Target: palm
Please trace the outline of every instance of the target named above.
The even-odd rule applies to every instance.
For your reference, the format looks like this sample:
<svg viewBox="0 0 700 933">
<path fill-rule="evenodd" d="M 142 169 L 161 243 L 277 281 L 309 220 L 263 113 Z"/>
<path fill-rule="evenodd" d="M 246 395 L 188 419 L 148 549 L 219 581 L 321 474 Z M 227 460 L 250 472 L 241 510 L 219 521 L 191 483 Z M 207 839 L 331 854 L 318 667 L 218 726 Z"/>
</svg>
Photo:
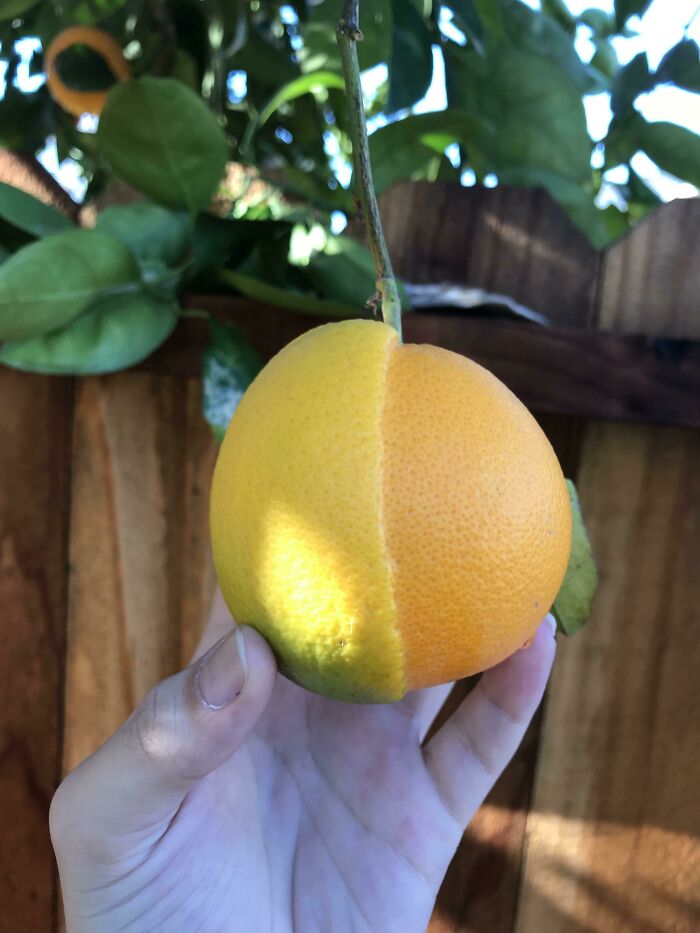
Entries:
<svg viewBox="0 0 700 933">
<path fill-rule="evenodd" d="M 276 674 L 271 650 L 256 633 L 248 631 L 247 652 L 253 647 L 252 668 L 238 699 L 213 715 L 196 698 L 197 666 L 168 679 L 151 691 L 125 726 L 63 782 L 52 803 L 52 833 L 57 850 L 70 931 L 146 930 L 275 933 L 376 930 L 405 933 L 424 930 L 440 883 L 462 831 L 514 751 L 540 699 L 554 655 L 554 640 L 546 624 L 537 631 L 531 651 L 520 652 L 486 673 L 477 686 L 423 748 L 422 741 L 449 688 L 441 687 L 410 694 L 399 703 L 383 706 L 350 705 L 312 695 Z M 202 655 L 230 626 L 229 617 L 219 608 L 213 614 L 197 655 Z"/>
<path fill-rule="evenodd" d="M 236 927 L 245 930 L 399 930 L 404 933 L 425 928 L 440 880 L 461 832 L 444 807 L 424 765 L 419 734 L 444 697 L 444 690 L 427 691 L 392 706 L 352 706 L 312 696 L 279 676 L 269 708 L 243 746 L 222 766 L 193 788 L 156 850 L 154 869 L 161 883 L 151 886 L 151 921 L 167 922 L 168 929 L 194 930 L 206 904 L 207 930 L 229 930 L 234 917 Z M 195 871 L 192 853 L 197 852 Z"/>
</svg>

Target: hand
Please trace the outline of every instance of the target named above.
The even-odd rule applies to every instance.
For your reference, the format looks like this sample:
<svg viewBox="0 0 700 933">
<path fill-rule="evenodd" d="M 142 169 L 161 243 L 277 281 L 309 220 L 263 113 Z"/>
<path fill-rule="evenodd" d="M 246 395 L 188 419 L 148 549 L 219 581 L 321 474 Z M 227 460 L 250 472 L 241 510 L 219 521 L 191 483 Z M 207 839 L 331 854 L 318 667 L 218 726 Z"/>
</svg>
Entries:
<svg viewBox="0 0 700 933">
<path fill-rule="evenodd" d="M 466 826 L 517 747 L 543 693 L 556 648 L 551 626 L 545 620 L 530 646 L 484 674 L 455 713 L 424 747 L 422 740 L 449 691 L 449 685 L 411 694 L 395 705 L 359 707 L 312 695 L 277 675 L 274 658 L 265 641 L 250 627 L 236 629 L 219 599 L 193 665 L 155 687 L 116 734 L 62 782 L 51 805 L 51 832 L 58 860 L 69 932 L 159 931 L 267 933 L 271 931 L 412 933 L 426 928 L 442 878 Z"/>
</svg>

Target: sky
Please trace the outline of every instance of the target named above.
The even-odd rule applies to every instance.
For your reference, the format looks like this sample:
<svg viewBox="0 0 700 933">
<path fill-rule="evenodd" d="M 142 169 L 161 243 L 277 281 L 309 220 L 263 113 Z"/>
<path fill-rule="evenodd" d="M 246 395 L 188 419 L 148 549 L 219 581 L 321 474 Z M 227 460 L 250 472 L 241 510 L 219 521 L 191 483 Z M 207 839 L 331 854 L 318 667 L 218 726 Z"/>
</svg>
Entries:
<svg viewBox="0 0 700 933">
<path fill-rule="evenodd" d="M 628 38 L 618 37 L 612 41 L 622 65 L 641 51 L 646 51 L 652 71 L 656 68 L 666 52 L 685 35 L 700 42 L 700 0 L 654 0 L 644 16 L 629 21 L 638 34 Z M 700 95 L 669 86 L 661 86 L 637 99 L 635 105 L 641 114 L 651 122 L 665 120 L 687 127 L 700 134 Z M 632 166 L 663 200 L 698 195 L 696 188 L 663 172 L 641 152 L 632 157 Z M 85 185 L 74 163 L 67 159 L 59 167 L 55 145 L 49 144 L 40 157 L 43 163 L 76 198 L 82 198 Z M 589 132 L 594 141 L 605 137 L 611 114 L 608 94 L 596 94 L 585 97 L 584 102 Z M 435 46 L 433 81 L 425 97 L 415 107 L 416 112 L 426 112 L 444 109 L 446 102 L 444 83 L 444 66 L 440 50 Z M 23 51 L 25 60 L 18 70 L 18 83 L 30 91 L 43 81 L 43 76 L 29 76 L 28 60 L 37 43 L 26 39 Z M 572 13 L 579 14 L 585 9 L 596 8 L 610 12 L 613 8 L 613 0 L 564 0 Z M 577 49 L 584 60 L 590 60 L 594 51 L 589 28 L 580 26 L 576 40 Z M 379 66 L 363 74 L 363 86 L 369 95 L 386 76 L 386 66 Z M 610 182 L 625 183 L 627 171 L 623 166 L 605 173 Z M 348 184 L 350 168 L 337 159 L 335 167 L 341 183 Z M 614 199 L 613 189 L 604 186 L 600 196 L 601 206 Z M 447 13 L 441 22 L 443 31 L 456 33 Z M 475 179 L 471 170 L 463 174 L 463 184 L 473 184 Z M 534 9 L 540 8 L 540 0 L 522 0 Z M 94 128 L 94 119 L 85 118 L 84 129 Z M 485 183 L 491 186 L 497 184 L 496 176 L 487 176 Z M 333 155 L 333 137 L 328 133 L 329 154 Z M 384 122 L 381 118 L 369 126 L 370 132 Z M 238 72 L 241 87 L 237 90 L 243 90 L 244 76 Z M 602 155 L 594 153 L 594 166 L 596 158 L 602 160 Z M 230 90 L 236 89 L 234 80 Z"/>
</svg>

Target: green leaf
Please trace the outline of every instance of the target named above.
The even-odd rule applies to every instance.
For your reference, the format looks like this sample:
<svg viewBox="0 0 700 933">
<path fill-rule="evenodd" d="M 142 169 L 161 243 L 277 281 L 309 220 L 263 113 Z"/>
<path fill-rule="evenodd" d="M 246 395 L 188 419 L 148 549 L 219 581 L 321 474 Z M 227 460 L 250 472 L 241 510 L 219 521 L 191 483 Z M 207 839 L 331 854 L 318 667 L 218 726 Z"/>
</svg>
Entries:
<svg viewBox="0 0 700 933">
<path fill-rule="evenodd" d="M 426 168 L 437 152 L 441 153 L 448 144 L 455 141 L 467 146 L 474 140 L 479 138 L 483 130 L 483 124 L 457 109 L 449 109 L 444 111 L 421 114 L 413 114 L 378 129 L 368 138 L 373 177 L 376 189 L 379 194 L 401 178 L 414 178 Z M 435 134 L 442 136 L 439 147 L 434 146 Z"/>
<path fill-rule="evenodd" d="M 674 83 L 680 87 L 695 92 L 700 92 L 700 49 L 697 42 L 690 39 L 683 39 L 668 52 L 661 61 L 654 76 L 657 83 Z"/>
<path fill-rule="evenodd" d="M 618 71 L 613 84 L 611 99 L 611 109 L 616 116 L 622 115 L 627 111 L 631 109 L 634 101 L 639 95 L 651 89 L 654 85 L 656 79 L 649 73 L 647 57 L 645 53 L 640 52 Z"/>
<path fill-rule="evenodd" d="M 0 146 L 12 150 L 33 154 L 45 144 L 48 135 L 54 131 L 53 104 L 45 85 L 34 93 L 24 93 L 11 84 L 7 84 L 0 102 Z"/>
<path fill-rule="evenodd" d="M 542 13 L 552 18 L 569 34 L 574 35 L 576 28 L 576 19 L 571 12 L 566 4 L 565 0 L 542 0 L 541 7 Z"/>
<path fill-rule="evenodd" d="M 323 250 L 313 252 L 309 258 L 308 265 L 302 267 L 301 271 L 314 290 L 325 299 L 329 299 L 350 308 L 354 307 L 357 315 L 361 314 L 366 303 L 374 295 L 376 288 L 376 272 L 373 259 L 368 250 L 348 237 L 335 236 L 328 238 Z M 411 305 L 403 284 L 399 282 L 399 288 L 402 306 L 405 310 Z"/>
<path fill-rule="evenodd" d="M 100 24 L 106 17 L 110 16 L 126 5 L 127 0 L 74 0 L 70 4 L 70 22 L 75 24 L 88 25 Z"/>
<path fill-rule="evenodd" d="M 560 630 L 569 636 L 579 630 L 588 619 L 598 583 L 598 576 L 591 546 L 584 525 L 576 490 L 572 481 L 567 480 L 573 523 L 571 553 L 565 577 L 552 609 Z"/>
<path fill-rule="evenodd" d="M 499 0 L 505 34 L 509 42 L 513 48 L 540 59 L 545 59 L 558 69 L 582 92 L 589 92 L 595 89 L 595 80 L 590 68 L 579 57 L 569 32 L 553 19 L 530 8 L 518 0 Z M 488 47 L 489 57 L 496 67 L 503 51 L 497 43 L 491 43 Z"/>
<path fill-rule="evenodd" d="M 343 77 L 333 72 L 327 71 L 303 75 L 295 79 L 279 89 L 262 109 L 257 118 L 249 123 L 241 144 L 241 149 L 244 153 L 249 147 L 255 134 L 270 118 L 283 105 L 309 93 L 314 93 L 323 88 L 331 88 L 344 89 Z"/>
<path fill-rule="evenodd" d="M 117 84 L 109 94 L 99 122 L 98 143 L 118 175 L 155 201 L 171 207 L 182 207 L 194 213 L 208 205 L 222 177 L 228 157 L 228 147 L 224 133 L 202 99 L 183 84 L 173 79 L 144 77 Z"/>
<path fill-rule="evenodd" d="M 341 66 L 335 32 L 340 15 L 340 7 L 337 0 L 324 0 L 317 4 L 308 4 L 306 18 L 302 20 L 300 27 L 304 43 L 298 53 L 302 70 L 306 73 L 321 70 L 331 69 L 340 72 Z M 362 0 L 361 13 L 361 24 L 364 37 L 357 47 L 360 68 L 364 70 L 389 60 L 392 34 L 392 0 Z"/>
<path fill-rule="evenodd" d="M 195 275 L 222 263 L 235 267 L 248 258 L 252 249 L 263 240 L 272 240 L 290 235 L 291 225 L 284 221 L 231 219 L 226 219 L 207 214 L 200 214 L 195 221 L 192 259 L 188 269 L 189 274 Z"/>
<path fill-rule="evenodd" d="M 431 38 L 426 23 L 415 7 L 407 0 L 392 0 L 393 21 L 391 54 L 389 64 L 389 94 L 387 110 L 393 112 L 410 107 L 423 97 L 429 88 L 432 79 L 433 65 Z"/>
<path fill-rule="evenodd" d="M 0 20 L 5 20 L 12 19 L 24 13 L 29 10 L 39 2 L 39 0 L 0 0 Z"/>
<path fill-rule="evenodd" d="M 146 202 L 139 202 L 123 206 L 108 207 L 98 215 L 95 228 L 99 232 L 114 237 L 130 249 L 139 262 L 146 260 L 159 260 L 167 266 L 173 267 L 180 263 L 191 244 L 193 228 L 191 214 L 169 210 L 159 205 Z"/>
<path fill-rule="evenodd" d="M 177 306 L 172 302 L 162 302 L 142 291 L 99 302 L 83 316 L 56 331 L 34 339 L 5 343 L 0 350 L 0 363 L 25 371 L 55 374 L 93 374 L 117 371 L 136 364 L 152 353 L 172 332 L 177 322 Z"/>
<path fill-rule="evenodd" d="M 45 204 L 23 191 L 5 183 L 0 183 L 0 228 L 6 224 L 15 229 L 34 238 L 40 238 L 50 234 L 61 232 L 72 228 L 71 221 L 54 208 Z M 1 237 L 4 243 L 6 237 Z"/>
<path fill-rule="evenodd" d="M 651 4 L 652 0 L 616 0 L 615 7 L 616 14 L 617 32 L 622 32 L 625 24 L 630 17 L 635 16 L 642 16 Z"/>
<path fill-rule="evenodd" d="M 273 285 L 246 273 L 223 270 L 218 275 L 218 281 L 233 288 L 245 296 L 263 303 L 310 315 L 344 319 L 364 316 L 361 308 L 323 299 L 311 294 L 283 286 Z"/>
<path fill-rule="evenodd" d="M 245 70 L 257 83 L 271 87 L 279 87 L 294 79 L 299 74 L 299 69 L 293 60 L 287 48 L 280 48 L 265 40 L 253 25 L 248 32 L 247 40 L 241 49 L 236 53 L 234 67 Z"/>
<path fill-rule="evenodd" d="M 539 169 L 582 184 L 589 183 L 591 178 L 590 161 L 591 141 L 588 135 L 580 87 L 558 63 L 541 55 L 522 51 L 504 43 L 500 44 L 498 54 L 482 58 L 473 50 L 450 43 L 444 47 L 448 101 L 451 108 L 460 109 L 474 119 L 481 129 L 466 148 L 470 159 L 478 172 L 493 171 L 497 173 L 510 168 Z"/>
<path fill-rule="evenodd" d="M 203 355 L 203 410 L 205 418 L 212 428 L 217 441 L 221 442 L 235 410 L 248 387 L 262 367 L 262 360 L 237 328 L 229 324 L 221 324 L 210 316 L 209 321 L 209 343 Z"/>
<path fill-rule="evenodd" d="M 483 46 L 482 41 L 484 33 L 484 26 L 481 19 L 476 5 L 475 0 L 452 0 L 451 4 L 457 25 L 461 27 L 465 33 L 475 45 L 480 54 L 483 54 Z"/>
<path fill-rule="evenodd" d="M 617 54 L 612 44 L 608 39 L 602 38 L 595 38 L 594 43 L 596 50 L 591 62 L 591 66 L 599 71 L 609 79 L 613 79 L 618 71 L 618 61 Z"/>
<path fill-rule="evenodd" d="M 615 34 L 617 31 L 615 17 L 610 13 L 601 9 L 593 8 L 582 11 L 578 18 L 578 22 L 589 27 L 598 37 L 605 38 Z"/>
<path fill-rule="evenodd" d="M 478 15 L 484 27 L 485 33 L 490 35 L 497 39 L 504 39 L 505 35 L 504 19 L 500 0 L 474 0 L 474 4 Z"/>
<path fill-rule="evenodd" d="M 73 230 L 48 237 L 26 246 L 0 266 L 0 340 L 25 340 L 61 327 L 84 312 L 94 302 L 116 294 L 126 294 L 140 289 L 139 270 L 132 253 L 114 238 L 93 230 Z"/>
<path fill-rule="evenodd" d="M 637 145 L 663 170 L 700 188 L 700 136 L 688 129 L 668 122 L 660 122 L 648 123 L 639 116 L 630 131 Z"/>
</svg>

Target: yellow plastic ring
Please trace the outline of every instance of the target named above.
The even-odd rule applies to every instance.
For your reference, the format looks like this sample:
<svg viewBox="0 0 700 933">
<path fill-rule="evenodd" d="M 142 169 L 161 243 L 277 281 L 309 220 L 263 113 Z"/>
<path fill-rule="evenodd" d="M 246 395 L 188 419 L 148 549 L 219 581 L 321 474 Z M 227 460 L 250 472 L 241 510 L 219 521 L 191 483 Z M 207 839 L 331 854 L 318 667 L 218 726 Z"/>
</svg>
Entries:
<svg viewBox="0 0 700 933">
<path fill-rule="evenodd" d="M 89 91 L 78 91 L 65 84 L 59 76 L 56 67 L 56 60 L 59 54 L 74 45 L 85 45 L 100 54 L 117 80 L 128 80 L 131 76 L 131 69 L 123 54 L 121 47 L 111 35 L 102 30 L 90 27 L 69 27 L 58 34 L 49 45 L 45 57 L 45 68 L 47 76 L 47 88 L 52 98 L 66 111 L 77 117 L 86 112 L 100 115 L 109 90 Z"/>
</svg>

